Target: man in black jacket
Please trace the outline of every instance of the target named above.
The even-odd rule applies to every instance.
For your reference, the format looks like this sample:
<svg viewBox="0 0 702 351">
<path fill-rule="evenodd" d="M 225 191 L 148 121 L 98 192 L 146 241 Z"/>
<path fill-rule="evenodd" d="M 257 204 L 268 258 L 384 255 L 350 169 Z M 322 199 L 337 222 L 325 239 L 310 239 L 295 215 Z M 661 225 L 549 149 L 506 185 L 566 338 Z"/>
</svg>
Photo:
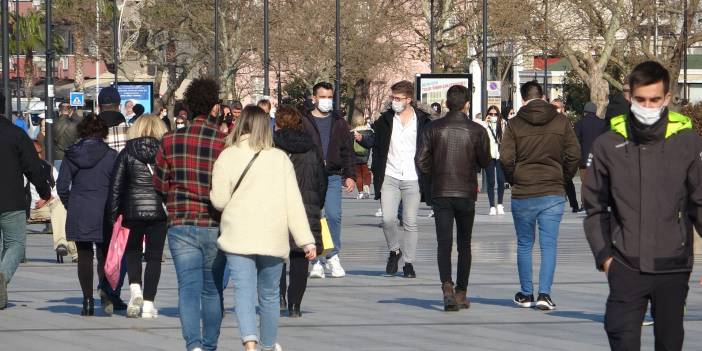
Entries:
<svg viewBox="0 0 702 351">
<path fill-rule="evenodd" d="M 0 260 L 0 309 L 4 309 L 7 305 L 7 285 L 12 278 L 25 252 L 26 238 L 25 185 L 23 176 L 26 176 L 35 187 L 42 200 L 51 200 L 51 191 L 48 179 L 42 175 L 40 161 L 32 142 L 25 132 L 20 128 L 13 125 L 11 121 L 3 116 L 0 120 L 0 159 L 2 163 L 0 170 L 0 183 L 3 187 L 3 194 L 0 198 L 0 238 L 3 248 L 2 256 Z M 4 96 L 0 95 L 0 106 L 4 106 L 5 100 Z"/>
<path fill-rule="evenodd" d="M 319 153 L 323 157 L 328 178 L 328 182 L 324 210 L 334 244 L 334 248 L 327 258 L 327 262 L 323 268 L 320 259 L 315 263 L 310 273 L 310 278 L 323 278 L 328 274 L 335 278 L 345 277 L 345 272 L 340 263 L 338 254 L 341 247 L 342 189 L 348 192 L 352 192 L 355 186 L 355 154 L 353 150 L 353 141 L 351 136 L 350 127 L 344 119 L 333 112 L 333 86 L 327 82 L 319 82 L 313 88 L 313 97 L 314 109 L 303 118 L 303 125 L 306 133 L 311 136 Z"/>
<path fill-rule="evenodd" d="M 585 232 L 594 256 L 597 269 L 606 272 L 611 292 L 606 304 L 605 327 L 612 350 L 640 350 L 641 324 L 650 300 L 655 324 L 655 350 L 682 350 L 684 336 L 683 317 L 693 259 L 693 224 L 700 233 L 702 226 L 702 141 L 693 129 L 690 118 L 667 110 L 671 97 L 669 90 L 670 77 L 668 71 L 657 62 L 647 61 L 636 66 L 629 77 L 632 105 L 628 114 L 612 117 L 611 130 L 596 140 L 588 157 L 588 174 L 585 186 L 584 198 L 587 214 Z"/>
<path fill-rule="evenodd" d="M 421 173 L 429 178 L 431 182 L 432 205 L 434 210 L 438 245 L 437 256 L 444 300 L 444 311 L 456 311 L 460 308 L 469 308 L 470 304 L 466 296 L 471 263 L 471 240 L 477 194 L 477 176 L 475 169 L 486 168 L 490 159 L 490 144 L 486 129 L 471 120 L 466 114 L 469 108 L 471 93 L 466 87 L 457 85 L 450 88 L 447 93 L 447 105 L 449 112 L 446 116 L 431 123 L 423 133 L 416 161 L 417 166 Z M 455 217 L 457 228 L 457 244 L 458 258 L 456 288 L 455 293 L 452 279 L 451 258 L 453 238 L 453 222 Z"/>
<path fill-rule="evenodd" d="M 583 116 L 574 126 L 576 135 L 581 148 L 581 156 L 579 170 L 582 184 L 581 187 L 581 197 L 582 195 L 582 186 L 584 186 L 587 170 L 587 158 L 594 142 L 599 136 L 608 131 L 608 125 L 606 120 L 596 115 L 596 106 L 592 101 L 585 104 Z"/>
<path fill-rule="evenodd" d="M 422 132 L 431 119 L 431 114 L 418 108 L 413 103 L 414 85 L 407 80 L 395 83 L 391 88 L 392 105 L 390 109 L 383 113 L 373 125 L 374 135 L 366 138 L 355 132 L 355 140 L 365 147 L 373 149 L 372 171 L 374 179 L 375 199 L 380 199 L 383 216 L 383 229 L 389 252 L 385 275 L 393 276 L 397 273 L 400 257 L 404 259 L 403 275 L 407 278 L 415 278 L 416 274 L 413 266 L 418 238 L 417 215 L 421 198 L 421 181 L 414 162 Z M 396 215 L 402 202 L 402 219 L 401 224 L 404 230 L 403 236 L 398 233 Z"/>
</svg>

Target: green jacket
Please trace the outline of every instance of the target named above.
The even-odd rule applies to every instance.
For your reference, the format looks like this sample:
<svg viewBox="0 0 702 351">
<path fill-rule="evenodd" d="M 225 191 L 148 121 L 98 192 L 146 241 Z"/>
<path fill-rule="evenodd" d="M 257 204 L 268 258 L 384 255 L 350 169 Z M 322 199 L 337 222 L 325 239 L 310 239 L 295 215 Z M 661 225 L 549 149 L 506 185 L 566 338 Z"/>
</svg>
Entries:
<svg viewBox="0 0 702 351">
<path fill-rule="evenodd" d="M 702 227 L 702 140 L 693 129 L 690 118 L 674 112 L 665 111 L 662 121 L 636 135 L 643 135 L 638 143 L 632 136 L 631 117 L 622 115 L 611 119 L 611 130 L 596 140 L 588 157 L 586 182 L 583 191 L 583 198 L 587 214 L 584 225 L 587 239 L 595 258 L 597 268 L 601 269 L 605 260 L 611 257 L 632 269 L 647 273 L 690 272 L 693 264 L 693 224 L 700 231 Z"/>
<path fill-rule="evenodd" d="M 54 141 L 54 160 L 63 160 L 65 151 L 78 140 L 77 126 L 78 122 L 70 117 L 60 116 L 53 125 Z"/>
</svg>

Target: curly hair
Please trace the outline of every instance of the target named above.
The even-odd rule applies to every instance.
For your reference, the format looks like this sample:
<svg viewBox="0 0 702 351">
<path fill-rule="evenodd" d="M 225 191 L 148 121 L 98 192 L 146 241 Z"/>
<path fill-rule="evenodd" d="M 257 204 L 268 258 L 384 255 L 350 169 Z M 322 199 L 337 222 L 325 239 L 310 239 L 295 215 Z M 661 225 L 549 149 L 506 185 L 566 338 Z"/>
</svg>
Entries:
<svg viewBox="0 0 702 351">
<path fill-rule="evenodd" d="M 302 117 L 301 113 L 294 107 L 290 105 L 281 105 L 277 110 L 275 114 L 275 123 L 278 128 L 283 129 L 291 129 L 301 131 L 303 130 Z"/>
<path fill-rule="evenodd" d="M 90 115 L 82 120 L 77 126 L 77 130 L 79 138 L 90 138 L 103 139 L 107 138 L 108 134 L 108 128 L 102 119 L 98 118 L 94 115 Z"/>
<path fill-rule="evenodd" d="M 199 78 L 192 81 L 186 90 L 184 96 L 185 103 L 190 111 L 192 112 L 192 118 L 209 115 L 212 109 L 219 101 L 219 86 L 217 82 L 209 78 Z"/>
</svg>

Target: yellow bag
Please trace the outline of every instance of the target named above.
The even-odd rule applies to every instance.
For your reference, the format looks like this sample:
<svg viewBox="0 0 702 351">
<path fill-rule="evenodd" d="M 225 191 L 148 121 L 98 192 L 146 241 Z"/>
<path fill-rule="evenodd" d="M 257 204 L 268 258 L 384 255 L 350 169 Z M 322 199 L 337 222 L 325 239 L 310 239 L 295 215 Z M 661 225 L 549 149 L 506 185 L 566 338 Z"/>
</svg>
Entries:
<svg viewBox="0 0 702 351">
<path fill-rule="evenodd" d="M 320 256 L 325 256 L 333 250 L 335 246 L 334 245 L 332 238 L 327 221 L 327 219 L 323 217 L 321 220 L 321 232 L 323 251 Z"/>
</svg>

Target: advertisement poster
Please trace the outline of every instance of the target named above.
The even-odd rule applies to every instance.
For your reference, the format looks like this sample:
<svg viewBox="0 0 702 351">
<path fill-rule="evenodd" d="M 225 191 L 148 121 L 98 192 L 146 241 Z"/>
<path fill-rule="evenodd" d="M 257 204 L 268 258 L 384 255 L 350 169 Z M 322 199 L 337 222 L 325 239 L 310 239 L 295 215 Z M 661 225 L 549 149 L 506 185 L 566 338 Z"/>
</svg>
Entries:
<svg viewBox="0 0 702 351">
<path fill-rule="evenodd" d="M 144 108 L 144 114 L 148 114 L 152 113 L 153 101 L 153 83 L 149 82 L 118 82 L 117 88 L 120 95 L 121 101 L 120 112 L 128 119 L 134 115 L 133 110 L 134 105 L 141 104 Z"/>
<path fill-rule="evenodd" d="M 418 74 L 416 77 L 416 97 L 418 101 L 420 101 L 430 107 L 434 103 L 438 103 L 441 105 L 442 111 L 447 111 L 446 102 L 446 93 L 451 86 L 460 85 L 467 87 L 472 91 L 472 76 L 469 74 Z"/>
</svg>

